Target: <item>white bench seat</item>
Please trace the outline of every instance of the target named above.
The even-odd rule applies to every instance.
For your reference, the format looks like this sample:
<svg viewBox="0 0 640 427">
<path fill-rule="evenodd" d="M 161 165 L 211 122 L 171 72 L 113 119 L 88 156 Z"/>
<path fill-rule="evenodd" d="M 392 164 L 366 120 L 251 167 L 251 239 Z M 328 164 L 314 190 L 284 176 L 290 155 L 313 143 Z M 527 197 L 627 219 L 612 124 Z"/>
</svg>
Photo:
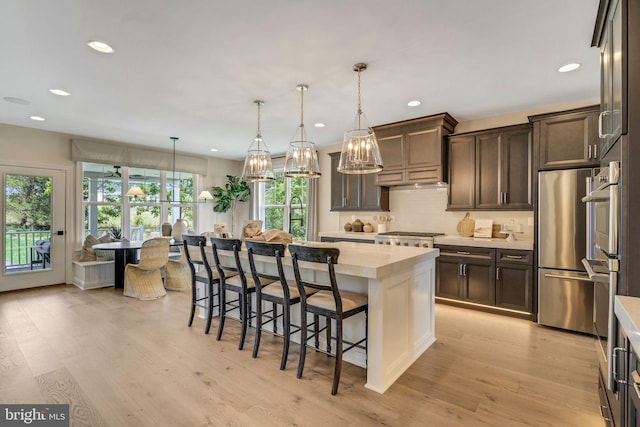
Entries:
<svg viewBox="0 0 640 427">
<path fill-rule="evenodd" d="M 82 262 L 78 261 L 73 261 L 73 284 L 83 290 L 114 286 L 114 260 L 109 260 L 107 261 L 86 261 Z"/>
</svg>

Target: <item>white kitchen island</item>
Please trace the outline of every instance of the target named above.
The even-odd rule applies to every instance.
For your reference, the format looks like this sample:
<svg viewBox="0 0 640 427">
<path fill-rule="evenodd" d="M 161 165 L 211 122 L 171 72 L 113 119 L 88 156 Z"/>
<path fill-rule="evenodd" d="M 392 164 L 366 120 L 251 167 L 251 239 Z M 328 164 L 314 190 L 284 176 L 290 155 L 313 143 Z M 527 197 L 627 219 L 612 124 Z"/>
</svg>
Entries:
<svg viewBox="0 0 640 427">
<path fill-rule="evenodd" d="M 340 255 L 335 270 L 339 287 L 368 294 L 369 311 L 368 316 L 368 343 L 367 354 L 356 347 L 344 354 L 344 360 L 367 369 L 366 387 L 379 393 L 384 393 L 405 370 L 426 350 L 435 342 L 434 325 L 435 259 L 439 253 L 439 249 L 432 249 L 345 242 L 327 243 L 308 242 L 310 246 L 339 247 Z M 364 316 L 357 316 L 345 321 L 344 339 L 350 341 L 358 340 L 364 333 Z M 302 274 L 314 281 L 327 281 L 326 264 L 300 263 Z M 257 268 L 273 271 L 275 267 L 270 259 L 256 256 Z M 296 323 L 299 319 L 299 309 L 294 308 L 292 322 Z M 287 256 L 283 261 L 286 266 L 291 266 L 291 258 Z M 294 277 L 289 267 L 285 272 L 288 277 Z M 246 258 L 244 250 L 241 257 Z"/>
</svg>

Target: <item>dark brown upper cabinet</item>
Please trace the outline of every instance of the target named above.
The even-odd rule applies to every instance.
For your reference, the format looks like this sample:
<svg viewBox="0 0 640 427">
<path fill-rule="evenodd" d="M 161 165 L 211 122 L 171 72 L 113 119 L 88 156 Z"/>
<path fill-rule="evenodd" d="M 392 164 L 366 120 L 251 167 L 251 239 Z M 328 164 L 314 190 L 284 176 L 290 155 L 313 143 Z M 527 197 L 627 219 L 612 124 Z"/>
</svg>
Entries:
<svg viewBox="0 0 640 427">
<path fill-rule="evenodd" d="M 430 183 L 445 182 L 447 178 L 446 167 L 446 146 L 445 139 L 448 134 L 452 132 L 457 122 L 454 118 L 447 113 L 439 114 L 373 127 L 379 144 L 384 169 L 376 175 L 376 184 L 388 186 L 421 183 Z"/>
<path fill-rule="evenodd" d="M 531 124 L 526 124 L 454 135 L 448 137 L 449 167 L 449 189 L 447 210 L 532 210 L 532 145 Z"/>
<path fill-rule="evenodd" d="M 352 174 L 343 174 L 337 171 L 337 167 L 340 159 L 340 152 L 330 153 L 331 161 L 331 211 L 389 211 L 389 188 L 376 185 L 376 174 L 366 174 L 362 175 Z"/>
<path fill-rule="evenodd" d="M 599 165 L 600 143 L 598 135 L 598 116 L 600 111 L 599 106 L 592 106 L 583 108 L 540 115 L 530 116 L 529 120 L 533 123 L 533 132 L 535 145 L 537 149 L 537 169 L 541 170 L 589 166 L 595 166 Z"/>
<path fill-rule="evenodd" d="M 601 2 L 598 17 L 603 19 L 597 19 L 592 45 L 600 47 L 600 61 L 601 69 L 600 76 L 601 98 L 600 110 L 598 118 L 598 127 L 600 142 L 600 157 L 602 158 L 614 144 L 622 134 L 627 134 L 627 108 L 628 104 L 626 87 L 627 57 L 623 52 L 624 47 L 623 38 L 623 26 L 622 13 L 625 6 L 622 0 L 610 0 L 606 2 Z M 606 9 L 602 8 L 608 2 Z"/>
</svg>

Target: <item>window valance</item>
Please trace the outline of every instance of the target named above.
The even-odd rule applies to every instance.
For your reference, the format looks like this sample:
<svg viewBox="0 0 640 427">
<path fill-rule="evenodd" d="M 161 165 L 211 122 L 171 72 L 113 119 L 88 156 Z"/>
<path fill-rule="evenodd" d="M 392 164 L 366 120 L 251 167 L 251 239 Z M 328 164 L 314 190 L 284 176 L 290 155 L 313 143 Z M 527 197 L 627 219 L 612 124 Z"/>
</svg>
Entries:
<svg viewBox="0 0 640 427">
<path fill-rule="evenodd" d="M 171 171 L 173 167 L 173 154 L 171 150 L 160 150 L 148 147 L 101 141 L 93 141 L 77 139 L 71 139 L 71 160 L 125 166 L 146 168 Z M 198 174 L 203 176 L 207 175 L 207 159 L 203 158 L 181 154 L 176 154 L 175 171 Z"/>
</svg>

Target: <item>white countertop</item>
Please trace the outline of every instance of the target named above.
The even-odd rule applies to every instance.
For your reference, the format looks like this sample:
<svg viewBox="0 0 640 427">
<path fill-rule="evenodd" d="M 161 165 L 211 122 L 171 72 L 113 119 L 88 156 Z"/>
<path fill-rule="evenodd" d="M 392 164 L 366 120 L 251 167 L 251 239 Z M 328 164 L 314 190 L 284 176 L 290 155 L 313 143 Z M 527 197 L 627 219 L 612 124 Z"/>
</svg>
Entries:
<svg viewBox="0 0 640 427">
<path fill-rule="evenodd" d="M 509 242 L 505 239 L 494 238 L 490 239 L 483 239 L 477 238 L 448 235 L 446 236 L 440 236 L 435 238 L 434 243 L 442 245 L 450 245 L 495 248 L 507 249 L 526 250 L 533 250 L 533 240 L 517 240 Z"/>
<path fill-rule="evenodd" d="M 633 347 L 636 353 L 640 352 L 640 298 L 636 297 L 624 296 L 617 295 L 615 298 L 615 303 L 614 308 L 615 314 L 618 319 L 621 326 L 625 332 Z"/>
</svg>

